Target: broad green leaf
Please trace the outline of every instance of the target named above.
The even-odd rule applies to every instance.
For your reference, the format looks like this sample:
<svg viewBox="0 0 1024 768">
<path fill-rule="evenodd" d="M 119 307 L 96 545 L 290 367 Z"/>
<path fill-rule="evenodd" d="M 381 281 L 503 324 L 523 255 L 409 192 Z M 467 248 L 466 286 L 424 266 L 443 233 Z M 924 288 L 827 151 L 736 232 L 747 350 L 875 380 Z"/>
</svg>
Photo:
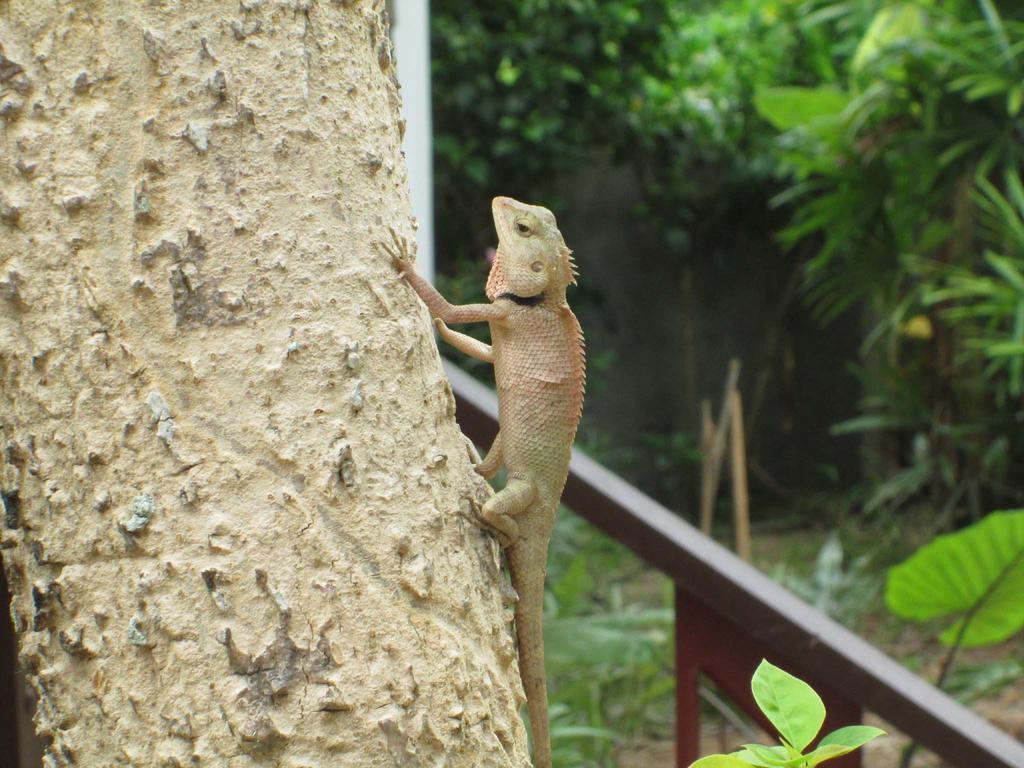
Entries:
<svg viewBox="0 0 1024 768">
<path fill-rule="evenodd" d="M 920 621 L 946 616 L 957 616 L 958 620 L 942 634 L 943 643 L 953 644 L 961 632 L 963 646 L 977 646 L 1001 642 L 1024 628 L 1024 510 L 992 513 L 978 523 L 955 533 L 940 536 L 920 549 L 907 560 L 889 570 L 886 591 L 886 603 L 894 613 L 905 618 Z"/>
<path fill-rule="evenodd" d="M 758 113 L 779 130 L 788 130 L 817 123 L 833 121 L 839 118 L 849 102 L 849 94 L 837 88 L 827 86 L 815 88 L 781 86 L 757 89 L 754 101 Z"/>
<path fill-rule="evenodd" d="M 785 766 L 791 759 L 789 754 L 785 747 L 769 747 L 757 744 L 747 744 L 743 746 L 747 753 L 754 758 L 756 762 L 752 763 L 756 765 L 775 766 Z"/>
<path fill-rule="evenodd" d="M 745 749 L 737 752 L 731 753 L 731 757 L 738 759 L 746 765 L 750 765 L 763 767 L 760 761 L 750 752 Z"/>
<path fill-rule="evenodd" d="M 884 731 L 875 727 L 858 725 L 840 728 L 823 738 L 816 749 L 806 755 L 807 766 L 816 766 L 823 762 L 849 753 L 861 747 L 879 736 L 884 735 Z"/>
<path fill-rule="evenodd" d="M 838 729 L 825 736 L 819 743 L 819 747 L 834 745 L 852 750 L 858 748 L 880 736 L 885 735 L 885 731 L 876 727 L 861 725 L 855 725 Z"/>
<path fill-rule="evenodd" d="M 791 747 L 784 745 L 769 747 L 756 744 L 747 744 L 743 750 L 732 755 L 752 765 L 762 768 L 802 768 L 806 761 L 807 757 L 799 751 Z"/>
<path fill-rule="evenodd" d="M 712 755 L 700 759 L 691 764 L 690 768 L 750 768 L 750 764 L 732 756 L 726 755 Z"/>
<path fill-rule="evenodd" d="M 808 766 L 812 767 L 826 761 L 843 755 L 851 751 L 837 745 L 828 745 L 817 748 L 805 756 L 805 762 L 801 764 L 801 768 Z"/>
<path fill-rule="evenodd" d="M 897 3 L 883 7 L 877 12 L 860 42 L 851 61 L 851 68 L 854 73 L 858 72 L 884 49 L 901 39 L 915 37 L 924 27 L 926 22 L 924 12 L 917 3 Z"/>
<path fill-rule="evenodd" d="M 759 707 L 785 740 L 798 751 L 804 750 L 817 734 L 825 720 L 825 707 L 820 697 L 808 684 L 765 660 L 761 662 L 753 677 L 751 685 L 753 695 Z"/>
</svg>

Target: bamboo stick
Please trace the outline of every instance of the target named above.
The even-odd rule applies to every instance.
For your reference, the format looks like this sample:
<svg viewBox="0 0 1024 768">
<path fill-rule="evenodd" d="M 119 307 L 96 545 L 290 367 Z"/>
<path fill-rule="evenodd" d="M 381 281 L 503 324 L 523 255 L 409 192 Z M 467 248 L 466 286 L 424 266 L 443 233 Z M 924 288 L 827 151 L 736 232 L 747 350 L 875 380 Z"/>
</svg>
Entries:
<svg viewBox="0 0 1024 768">
<path fill-rule="evenodd" d="M 712 483 L 711 460 L 712 449 L 715 427 L 712 417 L 711 404 L 708 399 L 703 399 L 701 403 L 701 439 L 700 448 L 701 452 L 700 523 L 702 532 L 709 536 L 711 532 L 713 505 L 713 498 L 709 498 L 709 492 Z"/>
<path fill-rule="evenodd" d="M 730 440 L 731 452 L 730 461 L 736 547 L 737 554 L 745 561 L 749 562 L 751 557 L 751 542 L 749 508 L 749 493 L 746 463 L 746 453 L 743 421 L 742 398 L 738 389 L 733 389 L 730 395 L 731 413 Z"/>
<path fill-rule="evenodd" d="M 718 421 L 714 429 L 713 439 L 705 455 L 708 461 L 707 475 L 702 477 L 700 519 L 702 532 L 710 536 L 711 531 L 714 507 L 721 475 L 721 470 L 726 448 L 726 439 L 729 430 L 730 414 L 730 394 L 737 386 L 741 363 L 736 358 L 730 360 Z"/>
</svg>

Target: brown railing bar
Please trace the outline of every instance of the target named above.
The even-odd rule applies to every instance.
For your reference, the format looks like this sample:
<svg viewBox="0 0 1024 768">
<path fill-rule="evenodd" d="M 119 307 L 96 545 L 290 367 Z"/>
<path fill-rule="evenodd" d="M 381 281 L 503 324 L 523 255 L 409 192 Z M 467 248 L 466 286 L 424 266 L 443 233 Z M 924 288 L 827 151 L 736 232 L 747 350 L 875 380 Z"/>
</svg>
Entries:
<svg viewBox="0 0 1024 768">
<path fill-rule="evenodd" d="M 772 650 L 778 658 L 792 660 L 860 706 L 880 716 L 958 768 L 1024 768 L 1024 745 L 914 674 L 870 644 L 793 595 L 630 484 L 579 451 L 574 451 L 569 478 L 563 498 L 566 505 L 673 579 L 682 590 L 693 595 L 739 627 L 749 627 L 758 643 Z M 488 445 L 497 431 L 497 401 L 492 391 L 446 361 L 445 369 L 457 400 L 459 425 L 475 443 Z"/>
</svg>

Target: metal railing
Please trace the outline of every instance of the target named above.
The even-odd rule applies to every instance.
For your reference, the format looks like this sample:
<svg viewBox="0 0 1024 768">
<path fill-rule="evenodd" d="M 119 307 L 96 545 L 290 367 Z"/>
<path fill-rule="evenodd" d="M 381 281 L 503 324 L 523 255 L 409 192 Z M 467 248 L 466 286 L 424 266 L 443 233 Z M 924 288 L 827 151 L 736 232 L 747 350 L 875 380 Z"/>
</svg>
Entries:
<svg viewBox="0 0 1024 768">
<path fill-rule="evenodd" d="M 676 593 L 677 766 L 684 767 L 697 758 L 699 725 L 698 686 L 701 673 L 708 677 L 744 712 L 771 730 L 760 716 L 749 691 L 749 679 L 762 657 L 805 679 L 821 693 L 830 714 L 826 728 L 859 722 L 864 710 L 871 711 L 957 768 L 1024 768 L 1024 746 L 825 615 L 817 611 L 612 472 L 575 450 L 563 499 L 565 505 L 674 580 Z M 447 361 L 444 366 L 457 401 L 457 418 L 466 435 L 477 444 L 488 445 L 497 432 L 497 401 L 492 391 Z M 860 765 L 859 752 L 829 763 L 837 768 Z"/>
</svg>

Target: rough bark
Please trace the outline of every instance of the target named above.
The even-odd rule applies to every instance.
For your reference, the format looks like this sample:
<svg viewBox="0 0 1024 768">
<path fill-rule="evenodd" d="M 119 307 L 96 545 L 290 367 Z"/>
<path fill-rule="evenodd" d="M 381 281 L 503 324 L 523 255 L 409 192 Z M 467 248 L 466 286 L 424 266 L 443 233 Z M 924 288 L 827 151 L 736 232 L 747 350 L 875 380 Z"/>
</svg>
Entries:
<svg viewBox="0 0 1024 768">
<path fill-rule="evenodd" d="M 522 766 L 528 764 L 509 607 L 502 602 L 498 549 L 471 519 L 487 488 L 474 476 L 423 308 L 370 246 L 392 224 L 411 234 L 398 102 L 381 2 L 245 0 L 158 2 L 0 0 L 0 382 L 0 447 L 4 509 L 3 553 L 22 662 L 39 696 L 36 727 L 51 739 L 49 766 Z"/>
</svg>

